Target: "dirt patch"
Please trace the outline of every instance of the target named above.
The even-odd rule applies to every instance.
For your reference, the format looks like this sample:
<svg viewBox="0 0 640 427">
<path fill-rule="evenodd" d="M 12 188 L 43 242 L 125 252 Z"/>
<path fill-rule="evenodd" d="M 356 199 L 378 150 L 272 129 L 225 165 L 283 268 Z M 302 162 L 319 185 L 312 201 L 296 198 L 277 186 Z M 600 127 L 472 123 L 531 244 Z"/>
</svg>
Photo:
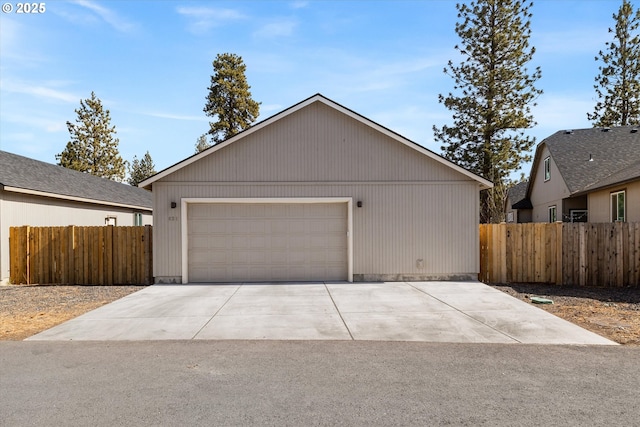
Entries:
<svg viewBox="0 0 640 427">
<path fill-rule="evenodd" d="M 535 304 L 540 308 L 618 343 L 628 345 L 640 346 L 640 288 L 582 288 L 564 287 L 530 284 L 513 284 L 511 285 L 494 285 L 495 288 L 531 304 L 531 297 L 537 296 L 553 300 L 553 304 Z"/>
<path fill-rule="evenodd" d="M 0 287 L 0 340 L 21 340 L 73 318 L 144 288 L 146 286 L 76 286 L 54 285 L 9 285 Z"/>
</svg>

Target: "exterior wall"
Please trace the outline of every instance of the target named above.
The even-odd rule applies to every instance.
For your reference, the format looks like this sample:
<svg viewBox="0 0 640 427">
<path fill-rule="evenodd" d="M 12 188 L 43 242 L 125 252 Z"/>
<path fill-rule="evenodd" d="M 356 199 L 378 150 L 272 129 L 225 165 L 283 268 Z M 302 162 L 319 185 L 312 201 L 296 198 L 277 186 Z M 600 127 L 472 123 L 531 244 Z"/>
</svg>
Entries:
<svg viewBox="0 0 640 427">
<path fill-rule="evenodd" d="M 427 156 L 327 105 L 317 102 L 292 113 L 152 183 L 154 202 L 154 274 L 156 282 L 181 282 L 182 273 L 181 246 L 181 198 L 304 198 L 348 197 L 353 199 L 353 272 L 355 280 L 407 280 L 450 278 L 476 278 L 479 271 L 479 183 L 449 166 Z M 357 209 L 357 201 L 362 201 L 363 206 Z M 423 267 L 418 267 L 418 260 L 423 260 Z"/>
<path fill-rule="evenodd" d="M 536 166 L 534 181 L 531 184 L 531 189 L 530 200 L 533 206 L 531 222 L 549 222 L 549 207 L 555 205 L 557 210 L 557 220 L 562 220 L 563 208 L 563 199 L 569 197 L 569 190 L 551 156 L 550 177 L 549 181 L 544 181 L 544 159 L 550 155 L 548 148 L 544 146 L 541 153 L 540 160 Z"/>
<path fill-rule="evenodd" d="M 16 193 L 0 190 L 0 281 L 8 279 L 9 275 L 9 227 L 27 225 L 34 226 L 66 226 L 70 225 L 87 226 L 100 226 L 105 225 L 105 218 L 109 216 L 116 217 L 118 226 L 134 226 L 134 210 L 126 208 L 93 205 L 85 203 L 69 201 Z M 143 225 L 149 225 L 153 223 L 153 218 L 150 212 L 143 212 Z"/>
<path fill-rule="evenodd" d="M 505 215 L 505 222 L 510 223 L 527 223 L 531 222 L 532 213 L 532 209 L 514 209 L 511 207 L 513 203 L 511 199 L 507 199 L 507 207 Z M 512 221 L 509 220 L 510 213 L 512 216 Z"/>
<path fill-rule="evenodd" d="M 587 210 L 588 207 L 587 198 L 586 196 L 579 196 L 577 197 L 573 197 L 563 200 L 562 207 L 562 217 L 558 216 L 558 220 L 561 220 L 565 222 L 571 222 L 571 210 Z M 589 220 L 588 215 L 587 213 L 587 219 Z M 557 211 L 560 212 L 560 209 Z"/>
<path fill-rule="evenodd" d="M 611 193 L 622 190 L 626 190 L 626 222 L 640 222 L 640 180 L 598 191 L 588 194 L 589 222 L 611 222 Z"/>
<path fill-rule="evenodd" d="M 161 180 L 167 182 L 341 182 L 384 181 L 470 181 L 470 179 L 446 165 L 422 156 L 414 150 L 359 122 L 321 103 L 314 103 L 204 158 L 175 172 Z"/>
<path fill-rule="evenodd" d="M 354 202 L 353 215 L 353 271 L 355 280 L 405 280 L 458 278 L 475 279 L 479 270 L 479 254 L 478 217 L 479 193 L 478 184 L 472 181 L 446 182 L 405 182 L 316 183 L 195 183 L 157 182 L 153 184 L 154 204 L 154 275 L 157 282 L 180 282 L 182 274 L 181 259 L 181 198 L 338 197 L 352 197 Z M 418 268 L 418 259 L 424 260 L 424 268 Z M 364 202 L 361 208 L 354 207 L 357 201 Z M 171 202 L 176 202 L 177 208 L 171 208 Z"/>
</svg>

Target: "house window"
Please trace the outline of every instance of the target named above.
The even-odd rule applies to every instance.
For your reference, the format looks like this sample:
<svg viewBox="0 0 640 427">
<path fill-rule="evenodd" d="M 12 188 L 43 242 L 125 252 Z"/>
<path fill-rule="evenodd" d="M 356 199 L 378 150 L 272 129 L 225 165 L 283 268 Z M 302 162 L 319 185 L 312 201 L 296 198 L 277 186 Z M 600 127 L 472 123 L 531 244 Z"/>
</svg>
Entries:
<svg viewBox="0 0 640 427">
<path fill-rule="evenodd" d="M 550 180 L 550 157 L 546 157 L 544 160 L 544 181 L 546 181 Z"/>
<path fill-rule="evenodd" d="M 572 223 L 577 222 L 587 222 L 588 220 L 588 211 L 586 210 L 581 210 L 575 209 L 570 211 L 570 219 Z"/>
<path fill-rule="evenodd" d="M 507 215 L 507 222 L 511 223 L 514 222 L 514 212 L 508 212 Z"/>
<path fill-rule="evenodd" d="M 105 225 L 111 225 L 116 226 L 117 224 L 117 220 L 116 216 L 107 216 L 105 219 Z"/>
<path fill-rule="evenodd" d="M 611 193 L 611 202 L 612 222 L 625 222 L 625 191 L 619 191 L 617 192 Z"/>
<path fill-rule="evenodd" d="M 550 206 L 548 209 L 549 213 L 549 222 L 551 223 L 556 222 L 557 218 L 557 209 L 555 205 L 554 206 Z"/>
<path fill-rule="evenodd" d="M 137 212 L 135 213 L 134 214 L 134 226 L 142 226 L 143 224 L 143 218 L 142 213 Z"/>
</svg>

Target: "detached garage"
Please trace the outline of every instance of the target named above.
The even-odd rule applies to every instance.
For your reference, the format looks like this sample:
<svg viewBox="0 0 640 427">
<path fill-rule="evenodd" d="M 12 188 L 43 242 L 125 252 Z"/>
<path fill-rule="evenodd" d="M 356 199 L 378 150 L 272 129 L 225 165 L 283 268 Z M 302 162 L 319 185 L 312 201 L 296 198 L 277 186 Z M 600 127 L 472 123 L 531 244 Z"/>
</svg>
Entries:
<svg viewBox="0 0 640 427">
<path fill-rule="evenodd" d="M 140 186 L 152 190 L 154 207 L 154 276 L 157 283 L 310 281 L 417 280 L 477 279 L 479 268 L 478 228 L 479 190 L 491 187 L 491 183 L 395 133 L 318 94 L 263 121 L 224 142 L 186 159 L 142 182 Z"/>
</svg>

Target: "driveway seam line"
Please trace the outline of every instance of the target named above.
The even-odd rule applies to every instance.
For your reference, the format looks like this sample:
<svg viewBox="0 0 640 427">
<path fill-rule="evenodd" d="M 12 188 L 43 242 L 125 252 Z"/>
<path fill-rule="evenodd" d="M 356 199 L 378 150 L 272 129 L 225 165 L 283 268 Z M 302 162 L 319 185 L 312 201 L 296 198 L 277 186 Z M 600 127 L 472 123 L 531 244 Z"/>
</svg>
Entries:
<svg viewBox="0 0 640 427">
<path fill-rule="evenodd" d="M 220 307 L 203 326 L 195 333 L 191 339 L 192 340 L 205 328 L 226 305 L 230 300 L 238 291 L 244 284 L 245 283 L 241 283 L 236 289 L 229 297 Z"/>
<path fill-rule="evenodd" d="M 430 294 L 427 292 L 412 285 L 408 282 L 403 282 L 419 292 L 421 292 L 452 308 L 452 309 L 477 322 L 488 327 L 493 330 L 513 340 L 518 343 L 522 344 L 523 342 L 505 332 L 495 328 L 492 326 L 484 322 L 453 306 L 440 299 L 435 296 Z"/>
<path fill-rule="evenodd" d="M 329 289 L 326 282 L 323 282 L 323 283 L 328 294 L 333 304 L 335 309 L 344 325 L 351 338 L 351 340 L 355 341 L 355 339 L 352 334 L 346 322 L 337 306 Z"/>
</svg>

